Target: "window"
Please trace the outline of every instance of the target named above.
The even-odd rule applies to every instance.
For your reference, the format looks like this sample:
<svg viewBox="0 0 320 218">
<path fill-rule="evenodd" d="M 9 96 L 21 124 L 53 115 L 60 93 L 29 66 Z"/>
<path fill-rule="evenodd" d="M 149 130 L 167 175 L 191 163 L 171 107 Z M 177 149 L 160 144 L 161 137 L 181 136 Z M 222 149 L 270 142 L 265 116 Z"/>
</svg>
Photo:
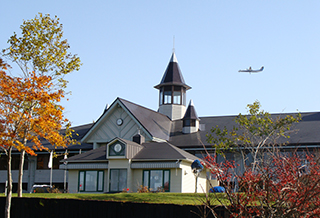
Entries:
<svg viewBox="0 0 320 218">
<path fill-rule="evenodd" d="M 164 102 L 162 103 L 167 104 L 171 104 L 172 102 L 172 92 L 171 87 L 164 87 L 164 98 L 163 96 L 164 100 L 163 98 Z"/>
<path fill-rule="evenodd" d="M 173 103 L 174 104 L 181 104 L 181 87 L 177 86 L 174 87 Z"/>
<path fill-rule="evenodd" d="M 109 156 L 125 156 L 125 148 L 126 146 L 118 141 L 116 141 L 116 142 L 110 145 L 109 146 Z"/>
<path fill-rule="evenodd" d="M 165 192 L 169 192 L 170 190 L 170 170 L 144 170 L 143 173 L 143 185 L 148 187 L 151 191 L 157 191 L 164 190 Z"/>
<path fill-rule="evenodd" d="M 159 99 L 159 105 L 162 105 L 163 103 L 163 88 L 160 89 L 160 93 L 159 96 L 160 94 Z"/>
<path fill-rule="evenodd" d="M 113 192 L 122 191 L 122 190 L 127 188 L 127 170 L 125 169 L 111 169 L 110 172 L 110 191 Z"/>
<path fill-rule="evenodd" d="M 183 120 L 183 126 L 186 127 L 192 126 L 190 127 L 195 127 L 195 120 L 193 119 L 190 120 L 190 119 L 186 120 Z"/>
<path fill-rule="evenodd" d="M 79 174 L 79 183 L 78 187 L 80 192 L 102 192 L 103 190 L 104 172 L 102 171 L 80 171 Z"/>
<path fill-rule="evenodd" d="M 173 102 L 175 104 L 181 104 L 181 93 L 176 91 L 174 91 L 174 95 Z"/>
<path fill-rule="evenodd" d="M 11 165 L 11 169 L 14 170 L 19 170 L 20 158 L 20 154 L 18 155 L 12 155 Z M 7 156 L 3 154 L 4 155 L 0 155 L 0 170 L 7 170 Z M 23 170 L 28 170 L 28 158 L 26 154 L 25 156 L 23 168 Z"/>
<path fill-rule="evenodd" d="M 38 154 L 37 157 L 37 169 L 49 169 L 48 166 L 48 165 L 50 154 Z"/>
</svg>

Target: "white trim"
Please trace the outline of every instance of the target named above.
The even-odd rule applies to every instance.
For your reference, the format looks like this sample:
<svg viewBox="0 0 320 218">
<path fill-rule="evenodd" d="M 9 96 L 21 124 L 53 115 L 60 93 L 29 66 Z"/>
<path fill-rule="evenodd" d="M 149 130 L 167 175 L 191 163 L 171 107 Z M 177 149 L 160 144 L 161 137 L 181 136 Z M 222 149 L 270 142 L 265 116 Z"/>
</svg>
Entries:
<svg viewBox="0 0 320 218">
<path fill-rule="evenodd" d="M 59 169 L 69 169 L 67 170 L 72 169 L 108 169 L 108 163 L 68 163 L 67 165 L 61 164 L 59 167 Z"/>
<path fill-rule="evenodd" d="M 132 162 L 131 165 L 131 169 L 173 169 L 180 168 L 180 162 Z"/>
</svg>

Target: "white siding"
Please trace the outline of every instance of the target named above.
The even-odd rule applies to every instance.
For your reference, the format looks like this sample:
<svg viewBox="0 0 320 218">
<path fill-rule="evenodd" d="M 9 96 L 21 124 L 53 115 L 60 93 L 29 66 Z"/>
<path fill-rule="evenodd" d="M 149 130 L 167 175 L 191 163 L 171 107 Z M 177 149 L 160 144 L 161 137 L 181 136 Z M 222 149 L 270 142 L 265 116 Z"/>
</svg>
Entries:
<svg viewBox="0 0 320 218">
<path fill-rule="evenodd" d="M 0 183 L 5 183 L 7 179 L 7 171 L 5 170 L 0 170 Z M 12 170 L 12 177 L 13 183 L 17 183 L 18 181 L 18 177 L 19 171 L 17 170 Z M 28 170 L 24 170 L 23 173 L 23 183 L 27 183 L 28 182 L 28 178 L 29 174 Z"/>
<path fill-rule="evenodd" d="M 171 120 L 175 120 L 182 119 L 185 114 L 186 108 L 184 105 L 177 105 L 169 104 L 167 105 L 160 105 L 159 108 L 159 113 L 163 114 L 169 117 Z"/>
<path fill-rule="evenodd" d="M 114 110 L 109 112 L 108 116 L 103 119 L 99 125 L 99 126 L 94 127 L 97 129 L 92 134 L 86 141 L 86 142 L 90 143 L 99 142 L 101 143 L 110 141 L 116 137 L 119 137 L 131 141 L 133 136 L 138 133 L 138 129 L 142 129 L 141 128 L 131 117 L 127 112 L 120 107 L 116 107 L 113 109 Z M 123 124 L 119 127 L 116 123 L 116 121 L 119 117 L 123 120 Z M 140 134 L 144 136 L 146 141 L 151 141 L 152 139 L 146 136 L 146 135 L 142 130 Z"/>
<path fill-rule="evenodd" d="M 36 170 L 35 175 L 35 183 L 39 184 L 43 183 L 47 183 L 50 182 L 50 169 L 46 170 Z M 57 170 L 52 170 L 52 182 L 55 183 L 63 183 L 64 179 L 64 170 L 59 170 L 55 169 Z"/>
<path fill-rule="evenodd" d="M 187 162 L 183 162 L 181 163 L 182 173 L 182 191 L 180 192 L 187 193 L 194 193 L 195 191 L 195 181 L 196 183 L 195 177 L 191 169 L 191 163 Z M 203 189 L 205 192 L 207 189 L 206 172 L 204 171 L 206 170 L 202 171 L 198 178 L 197 188 L 197 192 L 199 193 L 203 193 Z"/>
</svg>

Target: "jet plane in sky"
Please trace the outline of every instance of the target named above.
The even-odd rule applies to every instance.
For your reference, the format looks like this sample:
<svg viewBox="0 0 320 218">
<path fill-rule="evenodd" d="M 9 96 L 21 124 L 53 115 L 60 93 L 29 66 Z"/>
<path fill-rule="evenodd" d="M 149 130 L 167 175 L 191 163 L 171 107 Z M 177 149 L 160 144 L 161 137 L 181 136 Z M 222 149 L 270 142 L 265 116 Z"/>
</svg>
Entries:
<svg viewBox="0 0 320 218">
<path fill-rule="evenodd" d="M 264 67 L 263 65 L 260 69 L 256 70 L 253 70 L 251 67 L 251 65 L 248 69 L 244 70 L 240 70 L 237 72 L 244 72 L 253 73 L 257 73 L 263 71 Z"/>
</svg>

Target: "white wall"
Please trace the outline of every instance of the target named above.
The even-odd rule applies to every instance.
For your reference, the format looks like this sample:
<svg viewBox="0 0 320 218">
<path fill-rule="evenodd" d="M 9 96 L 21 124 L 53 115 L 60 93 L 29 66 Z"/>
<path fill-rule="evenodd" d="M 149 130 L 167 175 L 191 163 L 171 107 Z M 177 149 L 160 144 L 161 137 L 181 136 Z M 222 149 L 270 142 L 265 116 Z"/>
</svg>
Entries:
<svg viewBox="0 0 320 218">
<path fill-rule="evenodd" d="M 185 193 L 194 193 L 195 191 L 195 181 L 196 183 L 195 177 L 191 169 L 191 163 L 183 161 L 182 163 L 181 161 L 182 175 L 182 192 Z M 207 183 L 206 174 L 205 170 L 203 170 L 198 177 L 197 190 L 198 193 L 202 193 L 207 191 Z"/>
</svg>

